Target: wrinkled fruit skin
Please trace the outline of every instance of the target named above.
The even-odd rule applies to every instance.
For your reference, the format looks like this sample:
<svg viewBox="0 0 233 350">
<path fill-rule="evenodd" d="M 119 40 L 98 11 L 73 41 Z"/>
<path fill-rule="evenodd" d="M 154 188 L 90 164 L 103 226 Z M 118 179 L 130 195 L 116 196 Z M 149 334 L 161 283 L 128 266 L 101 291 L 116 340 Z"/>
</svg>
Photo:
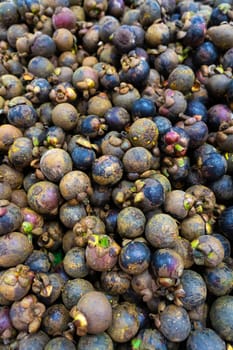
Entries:
<svg viewBox="0 0 233 350">
<path fill-rule="evenodd" d="M 90 291 L 82 296 L 78 302 L 76 306 L 71 309 L 70 314 L 74 319 L 74 323 L 76 327 L 77 334 L 81 335 L 85 335 L 87 332 L 91 334 L 97 334 L 103 332 L 111 325 L 112 319 L 112 308 L 107 298 L 103 293 L 95 291 Z"/>
<path fill-rule="evenodd" d="M 0 350 L 233 350 L 233 246 L 233 0 L 21 0 L 0 0 Z"/>
<path fill-rule="evenodd" d="M 232 319 L 232 315 L 231 311 L 233 306 L 233 300 L 232 296 L 224 296 L 217 298 L 211 307 L 210 312 L 210 316 L 211 324 L 214 329 L 224 340 L 229 341 L 231 342 L 233 338 L 232 336 L 231 327 L 233 321 Z"/>
<path fill-rule="evenodd" d="M 184 308 L 176 306 L 177 305 L 170 305 L 165 308 L 165 309 L 161 314 L 159 317 L 160 326 L 159 327 L 160 330 L 165 337 L 171 341 L 175 342 L 179 342 L 185 340 L 188 336 L 190 332 L 191 328 L 191 324 L 189 319 L 188 314 Z M 176 326 L 174 329 L 174 324 L 176 324 Z"/>
</svg>

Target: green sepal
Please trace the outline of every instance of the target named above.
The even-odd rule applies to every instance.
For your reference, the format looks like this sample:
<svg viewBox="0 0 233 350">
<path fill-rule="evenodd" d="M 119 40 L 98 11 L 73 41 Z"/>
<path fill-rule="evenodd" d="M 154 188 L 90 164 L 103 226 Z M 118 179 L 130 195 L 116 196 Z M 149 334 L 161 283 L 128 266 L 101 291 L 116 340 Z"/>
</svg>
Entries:
<svg viewBox="0 0 233 350">
<path fill-rule="evenodd" d="M 134 338 L 131 342 L 132 348 L 132 350 L 138 350 L 140 348 L 142 341 L 142 340 L 137 338 L 135 340 Z"/>
<path fill-rule="evenodd" d="M 22 228 L 24 233 L 28 234 L 32 232 L 34 226 L 33 225 L 33 224 L 27 221 L 24 221 L 22 224 Z"/>
<path fill-rule="evenodd" d="M 99 245 L 103 248 L 108 248 L 110 244 L 109 237 L 107 236 L 105 236 L 99 239 Z"/>
</svg>

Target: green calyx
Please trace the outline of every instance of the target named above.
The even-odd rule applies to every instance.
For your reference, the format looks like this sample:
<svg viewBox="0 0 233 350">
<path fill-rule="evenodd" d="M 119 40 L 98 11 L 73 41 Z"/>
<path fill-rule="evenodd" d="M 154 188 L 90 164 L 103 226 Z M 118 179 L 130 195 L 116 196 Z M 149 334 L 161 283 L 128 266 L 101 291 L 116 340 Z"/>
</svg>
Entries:
<svg viewBox="0 0 233 350">
<path fill-rule="evenodd" d="M 58 141 L 58 139 L 57 138 L 52 136 L 48 136 L 46 139 L 46 140 L 50 145 L 55 146 L 57 145 Z"/>
<path fill-rule="evenodd" d="M 182 49 L 181 53 L 178 54 L 179 63 L 181 63 L 187 58 L 188 58 L 190 50 L 190 48 L 188 47 L 184 49 Z"/>
<path fill-rule="evenodd" d="M 202 205 L 198 205 L 196 208 L 196 212 L 198 213 L 202 213 L 203 212 L 203 208 Z"/>
<path fill-rule="evenodd" d="M 222 13 L 227 14 L 227 13 L 230 9 L 231 8 L 230 4 L 226 3 L 222 3 L 224 4 L 219 4 L 218 7 L 221 11 Z"/>
<path fill-rule="evenodd" d="M 142 341 L 141 339 L 134 339 L 131 341 L 132 349 L 132 350 L 136 350 L 140 349 L 140 348 Z"/>
<path fill-rule="evenodd" d="M 55 266 L 61 263 L 63 259 L 63 255 L 62 251 L 58 251 L 58 252 L 53 253 L 53 259 L 54 257 L 53 262 L 53 263 Z"/>
<path fill-rule="evenodd" d="M 34 148 L 35 147 L 39 146 L 39 141 L 37 137 L 33 137 L 32 140 Z"/>
<path fill-rule="evenodd" d="M 99 242 L 99 246 L 101 246 L 103 248 L 108 248 L 110 244 L 110 242 L 109 237 L 105 236 L 100 238 L 98 244 Z"/>
<path fill-rule="evenodd" d="M 175 144 L 174 146 L 175 150 L 180 152 L 184 150 L 184 146 L 183 148 L 180 144 Z"/>
<path fill-rule="evenodd" d="M 199 244 L 199 240 L 197 239 L 196 239 L 191 242 L 191 246 L 194 250 L 195 249 L 197 248 Z"/>
<path fill-rule="evenodd" d="M 186 199 L 185 201 L 184 199 L 183 206 L 184 204 L 184 208 L 186 211 L 190 210 L 191 206 L 191 204 L 189 200 L 190 199 Z"/>
<path fill-rule="evenodd" d="M 24 233 L 28 234 L 32 232 L 33 228 L 34 227 L 32 223 L 25 221 L 22 223 L 22 228 Z"/>
<path fill-rule="evenodd" d="M 136 186 L 132 186 L 130 189 L 131 192 L 134 193 L 138 190 L 137 189 Z"/>
<path fill-rule="evenodd" d="M 177 163 L 179 167 L 183 167 L 185 164 L 184 159 L 180 158 L 181 159 L 178 159 Z"/>
<path fill-rule="evenodd" d="M 212 260 L 213 259 L 217 258 L 216 257 L 216 253 L 213 251 L 209 253 L 208 253 L 207 257 Z"/>
</svg>

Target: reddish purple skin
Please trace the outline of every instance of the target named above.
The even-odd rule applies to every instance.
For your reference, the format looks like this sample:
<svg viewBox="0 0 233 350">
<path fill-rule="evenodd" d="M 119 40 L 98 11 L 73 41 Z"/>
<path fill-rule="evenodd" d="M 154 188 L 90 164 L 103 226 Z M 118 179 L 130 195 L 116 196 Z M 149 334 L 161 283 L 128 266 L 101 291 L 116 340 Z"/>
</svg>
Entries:
<svg viewBox="0 0 233 350">
<path fill-rule="evenodd" d="M 185 130 L 179 128 L 180 130 L 181 131 L 172 130 L 168 131 L 164 136 L 164 145 L 162 145 L 162 148 L 166 154 L 167 154 L 179 157 L 180 156 L 184 156 L 187 152 L 190 139 L 189 135 L 188 134 Z"/>
<path fill-rule="evenodd" d="M 59 201 L 60 200 L 58 186 L 50 182 L 46 181 L 41 181 L 31 186 L 28 192 L 28 200 L 29 204 L 32 208 L 34 210 L 41 214 L 49 214 L 58 207 Z"/>
<path fill-rule="evenodd" d="M 30 222 L 34 227 L 38 225 L 42 219 L 35 213 L 29 210 L 31 209 L 27 208 L 22 208 L 21 212 L 23 216 L 23 221 Z"/>
<path fill-rule="evenodd" d="M 61 7 L 57 8 L 53 16 L 52 17 L 52 22 L 55 29 L 61 28 L 65 28 L 71 30 L 75 28 L 76 22 L 76 18 L 74 13 L 69 8 L 63 7 L 64 8 Z"/>
<path fill-rule="evenodd" d="M 221 123 L 226 122 L 228 122 L 227 123 L 231 121 L 231 114 L 232 114 L 231 110 L 227 105 L 223 104 L 216 104 L 209 108 L 207 115 L 207 122 L 212 131 L 216 131 L 218 130 Z"/>
<path fill-rule="evenodd" d="M 0 210 L 0 217 L 4 216 L 7 212 L 7 208 L 5 207 L 1 207 Z"/>
<path fill-rule="evenodd" d="M 168 131 L 166 135 L 165 136 L 165 140 L 167 144 L 171 144 L 178 141 L 179 139 L 179 135 L 174 131 Z"/>
<path fill-rule="evenodd" d="M 86 259 L 87 263 L 93 270 L 98 271 L 107 271 L 111 269 L 116 263 L 118 259 L 118 255 L 116 254 L 111 255 L 111 247 L 110 249 L 106 249 L 102 248 L 102 255 L 101 252 L 101 247 L 91 247 L 87 246 L 85 252 Z"/>
<path fill-rule="evenodd" d="M 12 327 L 9 314 L 9 308 L 6 306 L 4 306 L 0 308 L 0 335 L 2 335 L 2 333 L 8 329 L 11 329 Z"/>
</svg>

